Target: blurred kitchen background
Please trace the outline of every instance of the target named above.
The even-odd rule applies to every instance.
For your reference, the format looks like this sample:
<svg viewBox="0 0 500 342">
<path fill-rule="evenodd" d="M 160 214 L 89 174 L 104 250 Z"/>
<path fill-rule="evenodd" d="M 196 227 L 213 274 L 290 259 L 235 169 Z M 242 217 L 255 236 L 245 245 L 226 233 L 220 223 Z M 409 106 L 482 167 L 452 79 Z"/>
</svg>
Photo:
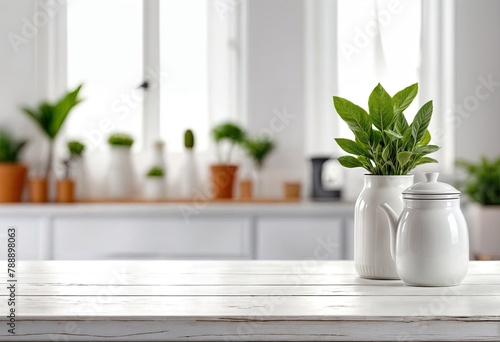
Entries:
<svg viewBox="0 0 500 342">
<path fill-rule="evenodd" d="M 432 156 L 441 162 L 416 168 L 414 175 L 419 182 L 424 171 L 440 171 L 442 180 L 456 185 L 461 176 L 455 165 L 457 158 L 477 163 L 483 155 L 493 159 L 500 155 L 500 1 L 490 0 L 356 0 L 1 0 L 0 5 L 0 125 L 17 138 L 29 139 L 20 159 L 28 165 L 30 178 L 37 176 L 47 163 L 49 144 L 36 125 L 21 111 L 22 106 L 34 107 L 44 100 L 54 101 L 80 84 L 82 101 L 69 116 L 55 142 L 54 177 L 68 141 L 77 139 L 86 145 L 77 179 L 76 204 L 21 204 L 0 206 L 0 227 L 18 226 L 20 259 L 332 259 L 352 259 L 352 217 L 355 200 L 363 186 L 363 169 L 339 169 L 333 158 L 343 155 L 333 139 L 351 134 L 333 108 L 332 95 L 343 96 L 366 108 L 369 93 L 379 81 L 391 94 L 418 81 L 420 92 L 415 102 L 406 112 L 410 120 L 423 103 L 434 99 L 434 113 L 430 128 L 434 143 L 443 148 Z M 275 145 L 260 174 L 262 201 L 212 202 L 208 200 L 209 165 L 216 161 L 216 148 L 209 131 L 216 125 L 228 121 L 237 123 L 251 135 L 271 138 Z M 120 132 L 132 136 L 133 198 L 141 198 L 144 179 L 161 140 L 168 203 L 105 201 L 110 157 L 109 135 Z M 312 157 L 332 158 L 324 173 L 331 173 L 333 188 L 341 191 L 341 199 L 322 201 L 312 198 Z M 186 150 L 183 137 L 187 129 L 194 131 L 198 189 L 193 200 L 174 201 L 183 197 L 181 188 Z M 234 162 L 240 165 L 240 177 L 251 173 L 252 163 L 242 150 L 235 150 Z M 285 183 L 300 185 L 300 200 L 283 201 Z"/>
</svg>

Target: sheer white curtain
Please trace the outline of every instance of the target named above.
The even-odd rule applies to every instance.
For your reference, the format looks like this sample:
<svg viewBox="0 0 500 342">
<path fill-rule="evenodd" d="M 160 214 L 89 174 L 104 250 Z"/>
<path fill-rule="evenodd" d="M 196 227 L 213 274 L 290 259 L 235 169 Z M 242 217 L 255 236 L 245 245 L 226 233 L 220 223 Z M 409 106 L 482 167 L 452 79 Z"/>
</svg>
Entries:
<svg viewBox="0 0 500 342">
<path fill-rule="evenodd" d="M 400 1 L 388 0 L 320 0 L 306 3 L 306 42 L 308 46 L 306 58 L 307 100 L 307 131 L 308 153 L 342 153 L 332 138 L 341 136 L 350 137 L 351 133 L 346 125 L 338 117 L 333 107 L 332 96 L 337 95 L 344 97 L 367 109 L 368 96 L 379 81 L 391 95 L 411 84 L 418 82 L 420 90 L 416 101 L 405 111 L 408 119 L 412 120 L 419 107 L 430 99 L 434 100 L 434 114 L 430 131 L 434 133 L 433 142 L 444 147 L 437 156 L 441 164 L 426 166 L 446 172 L 452 169 L 454 154 L 453 142 L 454 137 L 447 124 L 453 102 L 453 1 L 411 0 Z"/>
</svg>

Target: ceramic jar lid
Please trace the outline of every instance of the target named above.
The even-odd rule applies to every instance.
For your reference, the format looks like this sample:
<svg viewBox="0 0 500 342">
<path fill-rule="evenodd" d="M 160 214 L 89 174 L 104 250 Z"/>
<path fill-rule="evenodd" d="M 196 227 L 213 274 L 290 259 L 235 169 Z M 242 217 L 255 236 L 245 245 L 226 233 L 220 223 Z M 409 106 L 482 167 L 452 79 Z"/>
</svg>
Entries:
<svg viewBox="0 0 500 342">
<path fill-rule="evenodd" d="M 460 191 L 448 184 L 436 181 L 440 173 L 434 172 L 429 173 L 424 173 L 426 181 L 415 184 L 403 191 L 403 199 L 420 199 L 424 200 L 443 199 L 458 199 L 460 196 Z"/>
</svg>

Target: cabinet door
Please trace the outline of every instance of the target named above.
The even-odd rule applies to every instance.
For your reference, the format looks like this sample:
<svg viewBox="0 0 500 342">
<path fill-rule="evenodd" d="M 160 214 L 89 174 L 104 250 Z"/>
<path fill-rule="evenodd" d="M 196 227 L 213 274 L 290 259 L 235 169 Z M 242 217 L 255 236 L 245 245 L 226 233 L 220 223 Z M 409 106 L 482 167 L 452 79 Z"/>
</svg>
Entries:
<svg viewBox="0 0 500 342">
<path fill-rule="evenodd" d="M 244 219 L 220 219 L 192 220 L 188 223 L 181 219 L 157 218 L 119 218 L 102 217 L 98 218 L 59 218 L 54 220 L 54 230 L 53 257 L 60 260 L 89 259 L 214 259 L 236 259 L 249 258 L 250 251 L 249 226 L 250 222 Z"/>
<path fill-rule="evenodd" d="M 7 256 L 8 238 L 9 240 L 8 231 L 9 227 L 15 227 L 15 237 L 16 259 L 19 260 L 39 260 L 39 250 L 40 246 L 39 242 L 40 220 L 36 218 L 4 217 L 0 219 L 0 260 L 6 260 Z"/>
<path fill-rule="evenodd" d="M 343 248 L 341 220 L 330 218 L 266 218 L 258 220 L 257 229 L 257 259 L 285 260 L 304 260 L 308 259 L 325 260 L 334 260 L 342 258 L 342 252 Z"/>
</svg>

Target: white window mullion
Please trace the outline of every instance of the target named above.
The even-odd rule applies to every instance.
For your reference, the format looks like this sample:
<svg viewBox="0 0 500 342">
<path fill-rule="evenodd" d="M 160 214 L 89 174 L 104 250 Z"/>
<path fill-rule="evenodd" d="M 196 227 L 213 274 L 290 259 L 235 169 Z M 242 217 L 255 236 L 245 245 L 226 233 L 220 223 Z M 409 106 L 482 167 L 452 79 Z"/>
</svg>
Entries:
<svg viewBox="0 0 500 342">
<path fill-rule="evenodd" d="M 160 21 L 159 17 L 160 11 L 160 7 L 159 0 L 143 0 L 144 12 L 143 51 L 144 71 L 144 81 L 148 82 L 148 88 L 145 90 L 143 106 L 143 126 L 144 148 L 149 148 L 153 142 L 160 138 L 160 96 L 161 78 L 163 74 L 160 63 Z"/>
</svg>

